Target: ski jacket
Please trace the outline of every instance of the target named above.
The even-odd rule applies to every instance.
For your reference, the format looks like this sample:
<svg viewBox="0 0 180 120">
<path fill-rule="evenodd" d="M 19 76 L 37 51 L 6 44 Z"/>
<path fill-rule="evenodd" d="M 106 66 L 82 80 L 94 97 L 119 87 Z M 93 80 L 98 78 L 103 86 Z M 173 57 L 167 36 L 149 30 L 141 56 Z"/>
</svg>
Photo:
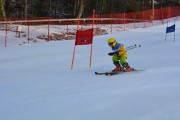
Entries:
<svg viewBox="0 0 180 120">
<path fill-rule="evenodd" d="M 128 55 L 126 49 L 123 44 L 117 43 L 115 47 L 112 48 L 113 52 L 118 52 L 118 56 L 121 56 L 122 58 L 122 56 L 127 58 Z"/>
</svg>

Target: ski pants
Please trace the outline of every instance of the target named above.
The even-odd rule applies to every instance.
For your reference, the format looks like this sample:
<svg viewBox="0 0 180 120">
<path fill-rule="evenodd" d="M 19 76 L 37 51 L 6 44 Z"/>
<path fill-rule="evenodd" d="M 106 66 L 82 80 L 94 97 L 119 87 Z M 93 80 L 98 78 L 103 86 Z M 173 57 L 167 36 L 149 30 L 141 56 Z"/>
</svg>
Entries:
<svg viewBox="0 0 180 120">
<path fill-rule="evenodd" d="M 121 65 L 128 62 L 126 62 L 127 57 L 114 55 L 112 58 L 113 64 L 115 62 L 119 62 L 120 60 Z"/>
</svg>

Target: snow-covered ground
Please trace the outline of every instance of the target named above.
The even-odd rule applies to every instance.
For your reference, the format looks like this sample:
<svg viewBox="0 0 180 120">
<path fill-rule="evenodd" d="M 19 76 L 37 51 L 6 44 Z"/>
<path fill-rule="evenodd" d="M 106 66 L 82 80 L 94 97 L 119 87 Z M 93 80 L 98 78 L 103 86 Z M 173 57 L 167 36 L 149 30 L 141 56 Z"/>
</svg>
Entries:
<svg viewBox="0 0 180 120">
<path fill-rule="evenodd" d="M 71 63 L 74 46 L 74 40 L 47 42 L 36 44 L 12 45 L 22 38 L 15 38 L 13 33 L 8 35 L 9 42 L 7 47 L 3 47 L 4 36 L 4 31 L 0 31 L 0 41 L 1 45 L 0 50 L 0 120 L 180 120 L 180 53 L 180 21 L 176 21 L 176 42 L 173 41 L 174 37 L 174 33 L 169 33 L 167 36 L 167 40 L 165 43 L 165 36 L 166 24 L 160 26 L 148 28 L 142 28 L 100 36 L 94 37 L 93 48 L 93 56 L 92 67 L 89 69 L 89 60 L 90 46 L 77 46 L 74 65 L 74 69 L 71 71 Z M 108 71 L 114 68 L 111 59 L 107 54 L 111 50 L 107 44 L 107 39 L 111 37 L 116 38 L 118 42 L 123 43 L 126 47 L 136 44 L 142 46 L 128 51 L 129 54 L 128 61 L 131 66 L 137 69 L 145 69 L 145 71 L 137 73 L 133 73 L 111 76 L 98 76 L 93 73 L 96 71 Z"/>
</svg>

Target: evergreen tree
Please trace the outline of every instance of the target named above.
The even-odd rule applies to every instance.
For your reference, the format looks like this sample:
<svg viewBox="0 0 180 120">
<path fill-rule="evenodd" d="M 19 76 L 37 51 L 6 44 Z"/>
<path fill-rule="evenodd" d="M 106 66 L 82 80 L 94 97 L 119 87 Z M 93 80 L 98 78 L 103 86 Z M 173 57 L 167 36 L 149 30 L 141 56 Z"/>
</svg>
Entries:
<svg viewBox="0 0 180 120">
<path fill-rule="evenodd" d="M 68 18 L 87 17 L 92 15 L 93 8 L 94 10 L 95 8 L 96 14 L 102 14 L 119 13 L 130 12 L 146 10 L 151 9 L 153 5 L 152 6 L 152 1 L 154 1 L 155 2 L 154 7 L 156 8 L 172 6 L 178 5 L 180 4 L 180 0 L 46 0 L 48 1 L 42 0 L 0 0 L 0 17 L 3 18 L 8 17 L 27 18 L 28 16 L 33 17 L 47 17 L 47 16 L 55 18 Z M 5 5 L 5 9 L 4 11 L 4 7 Z"/>
<path fill-rule="evenodd" d="M 0 0 L 0 18 L 4 20 L 5 20 L 6 16 L 6 15 L 4 7 L 4 0 Z"/>
</svg>

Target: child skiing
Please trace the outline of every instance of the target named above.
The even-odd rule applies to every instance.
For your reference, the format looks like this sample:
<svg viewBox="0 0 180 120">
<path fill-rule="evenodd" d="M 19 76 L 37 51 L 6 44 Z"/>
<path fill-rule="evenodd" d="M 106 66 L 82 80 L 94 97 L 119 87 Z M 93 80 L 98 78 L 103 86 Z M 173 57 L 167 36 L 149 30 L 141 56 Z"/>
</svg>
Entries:
<svg viewBox="0 0 180 120">
<path fill-rule="evenodd" d="M 131 72 L 132 70 L 131 68 L 126 61 L 128 55 L 126 49 L 123 44 L 118 43 L 115 39 L 116 38 L 109 38 L 108 40 L 108 44 L 112 49 L 113 52 L 108 53 L 109 56 L 112 56 L 112 60 L 114 65 L 116 66 L 114 70 L 111 71 L 118 71 Z"/>
</svg>

